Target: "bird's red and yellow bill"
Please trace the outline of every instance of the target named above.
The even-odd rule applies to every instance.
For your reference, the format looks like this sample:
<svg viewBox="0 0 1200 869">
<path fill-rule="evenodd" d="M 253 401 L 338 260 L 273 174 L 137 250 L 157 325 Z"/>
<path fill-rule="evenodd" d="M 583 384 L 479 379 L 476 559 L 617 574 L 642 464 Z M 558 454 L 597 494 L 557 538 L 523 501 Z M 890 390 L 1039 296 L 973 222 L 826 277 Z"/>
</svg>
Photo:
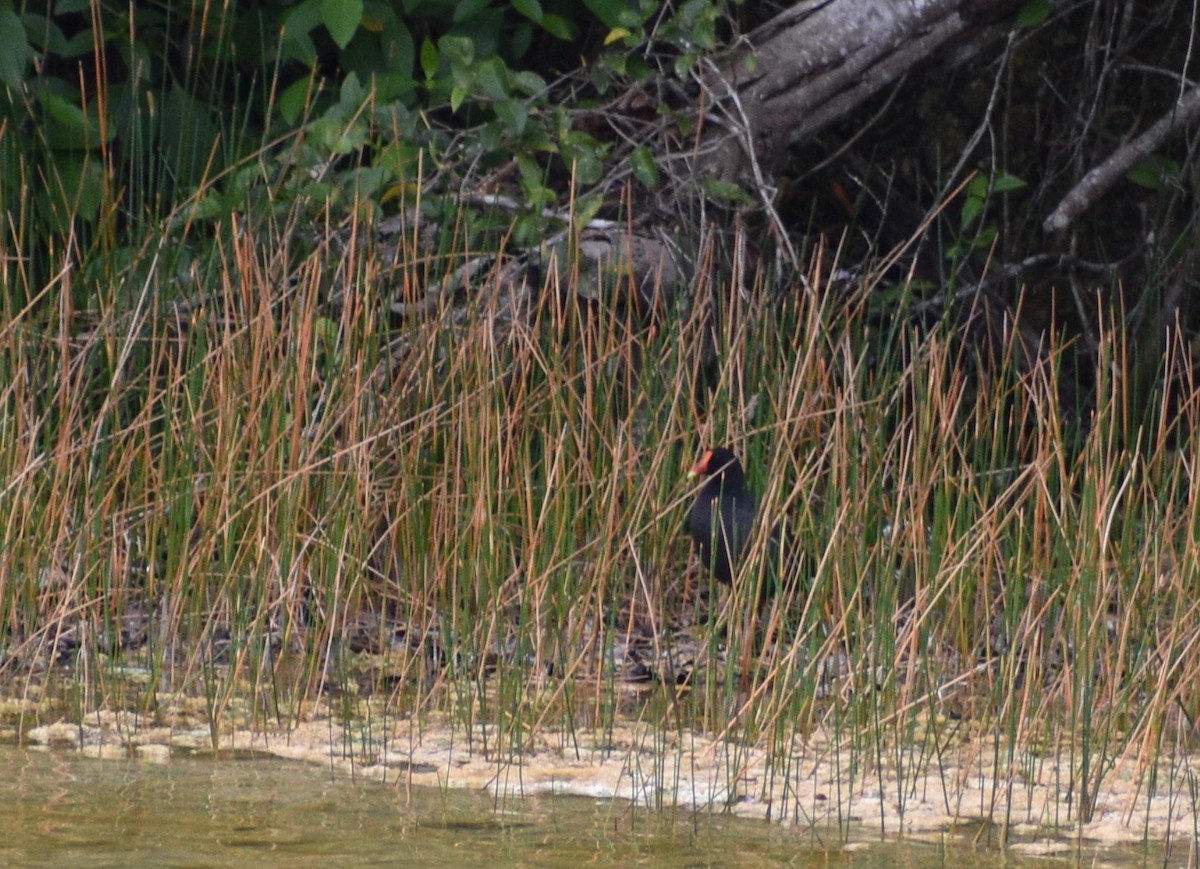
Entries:
<svg viewBox="0 0 1200 869">
<path fill-rule="evenodd" d="M 689 476 L 694 476 L 705 475 L 711 472 L 710 464 L 713 454 L 713 450 L 708 450 L 703 453 L 701 457 L 689 473 Z"/>
</svg>

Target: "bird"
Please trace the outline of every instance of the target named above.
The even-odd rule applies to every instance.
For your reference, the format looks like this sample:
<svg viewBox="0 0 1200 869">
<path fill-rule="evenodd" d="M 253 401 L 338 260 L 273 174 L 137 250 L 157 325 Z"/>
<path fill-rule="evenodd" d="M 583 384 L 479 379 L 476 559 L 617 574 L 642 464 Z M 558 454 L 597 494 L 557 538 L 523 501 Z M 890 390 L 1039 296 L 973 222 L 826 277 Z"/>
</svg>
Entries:
<svg viewBox="0 0 1200 869">
<path fill-rule="evenodd" d="M 724 446 L 706 449 L 688 476 L 707 477 L 697 494 L 688 518 L 688 532 L 695 544 L 702 562 L 718 582 L 731 586 L 737 564 L 751 536 L 757 510 L 756 496 L 747 488 L 744 469 L 735 455 Z"/>
</svg>

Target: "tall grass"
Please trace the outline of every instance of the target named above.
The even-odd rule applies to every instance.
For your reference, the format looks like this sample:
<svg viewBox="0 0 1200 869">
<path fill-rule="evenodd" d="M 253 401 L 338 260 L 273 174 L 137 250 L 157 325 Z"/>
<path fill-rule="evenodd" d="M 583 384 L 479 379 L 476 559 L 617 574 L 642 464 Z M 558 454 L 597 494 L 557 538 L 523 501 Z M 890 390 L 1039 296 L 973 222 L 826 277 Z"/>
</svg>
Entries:
<svg viewBox="0 0 1200 869">
<path fill-rule="evenodd" d="M 256 715 L 285 720 L 330 690 L 383 692 L 394 712 L 450 711 L 460 723 L 490 721 L 488 751 L 518 753 L 539 736 L 608 727 L 630 713 L 662 731 L 700 729 L 766 748 L 781 776 L 790 770 L 795 742 L 819 732 L 850 755 L 851 778 L 883 768 L 933 768 L 952 739 L 984 735 L 997 780 L 1020 788 L 1029 745 L 1071 754 L 1078 811 L 1088 813 L 1090 787 L 1121 757 L 1150 771 L 1200 708 L 1194 422 L 1197 405 L 1187 344 L 1177 337 L 1162 362 L 1162 380 L 1182 384 L 1147 427 L 1132 427 L 1120 333 L 1106 333 L 1095 404 L 1081 426 L 1065 418 L 1058 399 L 1058 347 L 1040 365 L 986 364 L 946 330 L 878 332 L 859 300 L 827 291 L 815 266 L 806 290 L 752 276 L 732 287 L 716 271 L 698 279 L 692 298 L 647 324 L 639 312 L 577 307 L 571 284 L 533 287 L 527 315 L 511 321 L 497 303 L 498 272 L 473 289 L 479 301 L 397 325 L 376 300 L 383 275 L 417 291 L 422 252 L 402 246 L 400 272 L 365 244 L 330 268 L 320 252 L 298 257 L 290 237 L 248 222 L 230 230 L 190 307 L 166 303 L 165 278 L 149 255 L 88 312 L 70 308 L 72 293 L 26 288 L 49 302 L 15 313 L 0 333 L 0 517 L 0 674 L 27 692 L 53 685 L 31 677 L 48 665 L 70 664 L 81 688 L 77 713 L 112 704 L 155 710 L 165 693 L 203 696 L 213 728 L 246 700 Z M 804 567 L 802 580 L 759 608 L 753 583 L 766 557 L 764 522 L 734 590 L 715 589 L 690 560 L 681 529 L 694 490 L 685 473 L 702 445 L 727 442 L 743 457 L 766 516 L 780 523 Z M 621 657 L 633 645 L 663 678 L 632 704 Z M 121 661 L 136 661 L 150 673 L 135 689 L 115 675 Z M 691 682 L 679 687 L 671 675 L 691 655 Z M 327 303 L 335 276 L 348 291 L 340 307 Z"/>
</svg>

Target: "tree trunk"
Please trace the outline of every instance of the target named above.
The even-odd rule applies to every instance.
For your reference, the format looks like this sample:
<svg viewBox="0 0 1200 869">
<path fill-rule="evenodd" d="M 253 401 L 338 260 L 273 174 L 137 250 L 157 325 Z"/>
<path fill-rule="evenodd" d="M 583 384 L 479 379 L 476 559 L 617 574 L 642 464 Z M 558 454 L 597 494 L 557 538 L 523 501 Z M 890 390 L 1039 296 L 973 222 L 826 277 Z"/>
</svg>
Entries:
<svg viewBox="0 0 1200 869">
<path fill-rule="evenodd" d="M 865 100 L 902 77 L 913 68 L 977 38 L 986 41 L 999 38 L 1004 31 L 989 26 L 1018 9 L 1022 0 L 804 0 L 754 31 L 722 71 L 710 70 L 704 77 L 707 101 L 718 108 L 698 162 L 700 170 L 729 181 L 754 179 L 753 162 L 764 163 L 847 116 Z"/>
</svg>

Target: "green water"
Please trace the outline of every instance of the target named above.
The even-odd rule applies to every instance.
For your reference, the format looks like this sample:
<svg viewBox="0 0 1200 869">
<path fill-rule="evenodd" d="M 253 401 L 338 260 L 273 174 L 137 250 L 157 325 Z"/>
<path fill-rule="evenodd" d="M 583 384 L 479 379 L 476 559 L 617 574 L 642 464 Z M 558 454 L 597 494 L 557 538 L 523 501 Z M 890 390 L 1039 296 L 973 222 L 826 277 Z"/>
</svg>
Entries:
<svg viewBox="0 0 1200 869">
<path fill-rule="evenodd" d="M 312 766 L 263 758 L 235 760 L 177 756 L 166 763 L 88 759 L 73 753 L 34 751 L 0 745 L 0 866 L 111 866 L 325 866 L 363 865 L 528 867 L 641 866 L 656 868 L 713 866 L 987 867 L 1013 865 L 1000 854 L 943 842 L 875 845 L 859 850 L 820 840 L 810 831 L 707 814 L 680 813 L 665 817 L 616 803 L 575 798 L 536 798 L 498 806 L 484 794 L 430 789 L 407 791 L 402 785 L 350 780 Z M 1064 865 L 1023 859 L 1021 866 Z"/>
</svg>

